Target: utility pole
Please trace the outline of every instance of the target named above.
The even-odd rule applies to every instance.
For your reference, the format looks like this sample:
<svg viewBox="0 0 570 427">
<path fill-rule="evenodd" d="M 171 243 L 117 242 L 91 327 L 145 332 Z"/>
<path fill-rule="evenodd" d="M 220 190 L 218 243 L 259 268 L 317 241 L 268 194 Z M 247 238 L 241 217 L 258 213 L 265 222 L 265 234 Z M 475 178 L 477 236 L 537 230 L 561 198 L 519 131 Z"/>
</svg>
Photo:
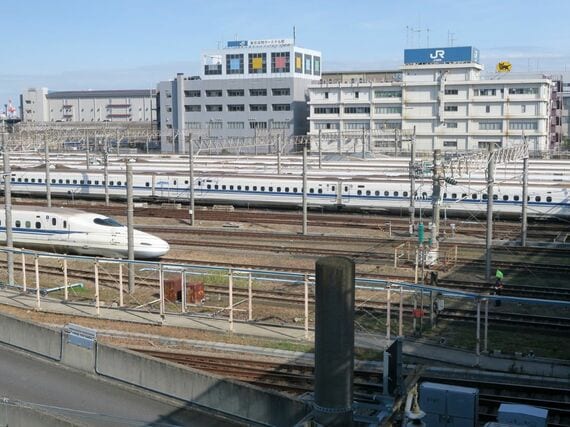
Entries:
<svg viewBox="0 0 570 427">
<path fill-rule="evenodd" d="M 322 169 L 322 140 L 321 135 L 322 131 L 323 130 L 319 129 L 318 140 L 318 168 L 321 169 Z"/>
<path fill-rule="evenodd" d="M 6 139 L 5 121 L 2 119 L 2 126 L 1 130 L 2 140 L 3 157 L 4 175 L 3 173 L 4 181 L 5 216 L 6 234 L 6 246 L 9 251 L 7 253 L 7 262 L 8 286 L 14 286 L 14 255 L 11 251 L 13 248 L 12 223 L 12 213 L 11 190 L 11 173 L 9 153 L 8 145 Z"/>
<path fill-rule="evenodd" d="M 528 152 L 528 147 L 526 153 L 523 159 L 523 178 L 522 201 L 522 209 L 521 216 L 522 214 L 521 227 L 521 246 L 526 248 L 527 240 L 527 226 L 528 228 L 527 219 L 528 193 L 528 163 L 529 159 Z M 523 134 L 523 142 L 525 145 L 527 144 L 526 139 Z"/>
<path fill-rule="evenodd" d="M 127 223 L 128 245 L 128 258 L 129 262 L 128 271 L 128 285 L 129 293 L 133 294 L 135 290 L 134 247 L 134 215 L 133 192 L 133 174 L 130 159 L 126 158 L 127 189 Z"/>
<path fill-rule="evenodd" d="M 493 224 L 493 208 L 495 161 L 495 157 L 494 153 L 495 149 L 494 143 L 490 142 L 488 146 L 488 158 L 487 181 L 487 219 L 486 242 L 486 260 L 485 277 L 487 282 L 490 282 L 491 278 L 492 250 Z"/>
<path fill-rule="evenodd" d="M 277 149 L 277 174 L 280 175 L 281 173 L 281 142 L 279 134 L 276 135 Z"/>
<path fill-rule="evenodd" d="M 85 144 L 86 162 L 86 170 L 89 171 L 90 169 L 90 156 L 89 137 L 87 136 L 85 136 Z"/>
<path fill-rule="evenodd" d="M 189 138 L 189 183 L 190 205 L 189 211 L 190 217 L 190 226 L 195 226 L 195 203 L 193 187 L 194 179 L 194 170 L 193 147 L 192 136 L 190 133 Z"/>
<path fill-rule="evenodd" d="M 103 152 L 104 164 L 104 185 L 105 201 L 105 205 L 109 207 L 109 184 L 108 163 L 108 138 L 105 138 L 105 144 Z"/>
<path fill-rule="evenodd" d="M 410 216 L 409 223 L 409 229 L 410 235 L 414 235 L 415 219 L 415 193 L 416 189 L 415 182 L 415 127 L 411 138 L 410 149 L 411 153 L 409 171 L 410 169 L 410 201 L 409 212 Z"/>
<path fill-rule="evenodd" d="M 48 140 L 44 134 L 44 143 L 45 165 L 45 176 L 46 190 L 46 194 L 47 208 L 51 208 L 52 205 L 51 200 L 51 193 L 50 170 L 50 160 Z"/>
<path fill-rule="evenodd" d="M 303 144 L 303 151 L 302 178 L 303 186 L 302 184 L 303 189 L 302 206 L 303 213 L 302 234 L 305 235 L 307 234 L 307 146 L 306 141 Z"/>
</svg>

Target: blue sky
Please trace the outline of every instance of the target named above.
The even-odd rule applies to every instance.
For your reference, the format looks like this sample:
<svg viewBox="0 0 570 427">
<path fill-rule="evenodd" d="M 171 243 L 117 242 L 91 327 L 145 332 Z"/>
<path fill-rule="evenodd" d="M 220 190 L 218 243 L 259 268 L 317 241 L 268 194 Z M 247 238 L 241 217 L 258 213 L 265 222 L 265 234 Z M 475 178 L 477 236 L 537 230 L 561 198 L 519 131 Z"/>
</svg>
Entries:
<svg viewBox="0 0 570 427">
<path fill-rule="evenodd" d="M 226 40 L 291 37 L 295 25 L 298 45 L 322 51 L 323 70 L 374 69 L 397 68 L 403 62 L 403 50 L 407 47 L 426 47 L 429 27 L 429 46 L 446 46 L 452 32 L 455 46 L 472 45 L 480 49 L 482 61 L 489 71 L 500 60 L 511 60 L 515 71 L 537 71 L 570 75 L 570 27 L 566 22 L 570 14 L 570 0 L 552 0 L 545 2 L 534 0 L 354 0 L 350 1 L 320 0 L 88 0 L 27 0 L 18 2 L 3 1 L 0 10 L 0 26 L 4 38 L 0 74 L 0 106 L 10 97 L 18 104 L 18 94 L 27 88 L 45 86 L 51 90 L 122 89 L 153 88 L 158 81 L 172 79 L 177 72 L 198 75 L 200 54 L 203 50 L 215 48 Z M 412 33 L 411 28 L 423 30 Z"/>
</svg>

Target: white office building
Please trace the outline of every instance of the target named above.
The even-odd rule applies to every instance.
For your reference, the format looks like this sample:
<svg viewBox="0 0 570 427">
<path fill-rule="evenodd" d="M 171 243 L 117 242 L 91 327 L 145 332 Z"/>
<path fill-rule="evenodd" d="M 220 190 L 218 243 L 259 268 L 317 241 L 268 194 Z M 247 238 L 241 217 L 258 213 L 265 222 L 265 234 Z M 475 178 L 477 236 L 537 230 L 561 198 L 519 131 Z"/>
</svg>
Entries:
<svg viewBox="0 0 570 427">
<path fill-rule="evenodd" d="M 545 151 L 550 149 L 551 79 L 541 75 L 524 75 L 512 73 L 496 73 L 489 77 L 482 76 L 483 67 L 479 62 L 479 51 L 471 47 L 454 47 L 452 48 L 412 49 L 406 50 L 401 73 L 387 72 L 364 73 L 358 79 L 342 80 L 331 78 L 324 72 L 322 81 L 310 87 L 310 134 L 371 131 L 372 148 L 378 150 L 393 150 L 384 139 L 375 139 L 374 131 L 399 131 L 412 132 L 415 128 L 416 148 L 420 151 L 431 151 L 438 148 L 446 151 L 471 150 L 486 147 L 491 141 L 498 146 L 506 146 L 520 141 L 524 132 L 532 150 Z M 348 73 L 330 73 L 336 77 Z M 402 149 L 408 150 L 404 141 Z"/>
<path fill-rule="evenodd" d="M 229 41 L 224 48 L 203 52 L 200 76 L 187 76 L 181 73 L 172 80 L 158 83 L 159 121 L 162 151 L 184 153 L 189 145 L 184 136 L 191 134 L 213 139 L 224 139 L 231 138 L 249 145 L 258 135 L 270 133 L 288 136 L 308 133 L 307 110 L 308 86 L 321 78 L 321 53 L 296 46 L 293 39 L 272 39 L 268 40 L 251 40 Z"/>
</svg>

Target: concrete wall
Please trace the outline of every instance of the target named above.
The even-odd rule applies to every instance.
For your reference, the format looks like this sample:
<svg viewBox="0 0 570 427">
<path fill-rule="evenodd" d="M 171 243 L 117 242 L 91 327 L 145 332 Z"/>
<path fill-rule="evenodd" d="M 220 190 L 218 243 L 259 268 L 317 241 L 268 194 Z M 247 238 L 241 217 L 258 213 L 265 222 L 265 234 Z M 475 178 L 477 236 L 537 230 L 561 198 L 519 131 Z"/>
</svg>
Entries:
<svg viewBox="0 0 570 427">
<path fill-rule="evenodd" d="M 78 423 L 69 421 L 62 417 L 57 417 L 45 412 L 36 410 L 30 408 L 19 406 L 18 407 L 16 402 L 14 407 L 11 402 L 7 403 L 3 403 L 0 407 L 0 425 L 4 426 L 17 427 L 87 427 L 88 423 Z"/>
<path fill-rule="evenodd" d="M 231 414 L 260 422 L 278 426 L 286 426 L 293 425 L 309 412 L 309 408 L 300 401 L 282 395 L 218 377 L 185 367 L 141 355 L 137 353 L 105 345 L 97 344 L 97 373 L 138 386 L 156 391 L 174 397 L 190 401 Z"/>
<path fill-rule="evenodd" d="M 3 314 L 1 318 L 0 337 L 0 341 L 7 344 L 60 361 L 61 355 L 62 338 L 60 331 L 45 327 L 41 327 L 37 325 Z"/>
</svg>

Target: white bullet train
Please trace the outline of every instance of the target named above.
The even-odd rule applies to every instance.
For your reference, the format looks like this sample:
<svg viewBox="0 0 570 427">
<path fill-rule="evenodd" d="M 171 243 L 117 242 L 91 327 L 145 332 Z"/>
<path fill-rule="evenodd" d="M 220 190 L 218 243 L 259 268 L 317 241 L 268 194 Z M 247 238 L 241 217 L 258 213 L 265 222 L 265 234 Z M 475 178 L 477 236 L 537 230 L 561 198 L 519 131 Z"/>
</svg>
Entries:
<svg viewBox="0 0 570 427">
<path fill-rule="evenodd" d="M 128 257 L 127 227 L 109 217 L 74 209 L 18 206 L 12 208 L 12 238 L 14 247 L 83 255 L 122 258 Z M 155 259 L 169 252 L 169 244 L 160 238 L 138 230 L 134 230 L 134 255 L 136 259 Z M 6 244 L 6 232 L 5 209 L 0 208 L 0 242 Z"/>
<path fill-rule="evenodd" d="M 409 205 L 410 183 L 409 178 L 397 177 L 388 177 L 376 179 L 317 176 L 311 176 L 308 182 L 308 206 L 333 209 L 404 212 Z M 223 203 L 246 206 L 299 206 L 302 202 L 302 180 L 297 176 L 284 175 L 220 174 L 201 174 L 194 179 L 195 201 L 203 203 Z M 133 190 L 135 198 L 145 200 L 163 200 L 187 202 L 189 198 L 189 176 L 183 173 L 135 172 L 133 178 Z M 570 183 L 556 180 L 544 181 L 530 182 L 528 189 L 528 215 L 535 217 L 570 217 Z M 476 215 L 485 215 L 487 198 L 485 182 L 479 178 L 463 178 L 453 185 L 447 183 L 442 192 L 442 208 L 451 214 Z M 72 170 L 52 170 L 50 174 L 50 186 L 52 194 L 72 198 L 102 198 L 105 193 L 104 174 L 100 171 Z M 520 216 L 522 204 L 522 183 L 511 177 L 496 177 L 494 193 L 494 213 L 507 216 Z M 44 196 L 46 192 L 45 171 L 28 169 L 12 171 L 11 182 L 12 190 L 15 194 Z M 416 208 L 431 210 L 431 178 L 417 179 L 415 192 Z M 124 173 L 110 173 L 108 186 L 111 197 L 124 199 L 126 194 L 126 179 Z"/>
</svg>

